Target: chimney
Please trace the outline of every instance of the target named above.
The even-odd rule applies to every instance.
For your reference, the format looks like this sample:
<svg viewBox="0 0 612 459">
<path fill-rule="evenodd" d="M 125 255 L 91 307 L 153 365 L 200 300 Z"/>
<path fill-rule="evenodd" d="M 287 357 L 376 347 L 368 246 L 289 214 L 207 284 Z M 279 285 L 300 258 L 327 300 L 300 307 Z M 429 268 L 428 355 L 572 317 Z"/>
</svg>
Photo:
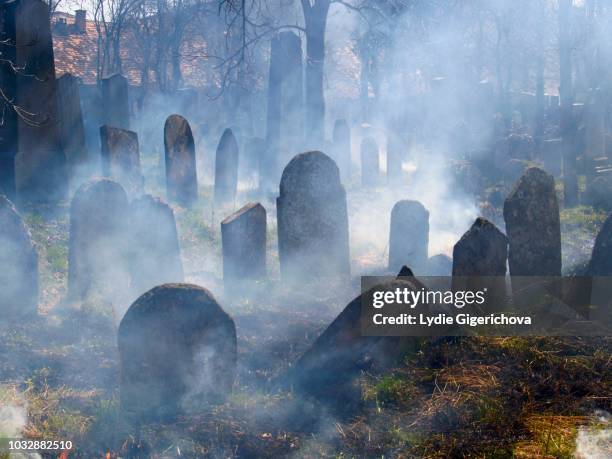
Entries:
<svg viewBox="0 0 612 459">
<path fill-rule="evenodd" d="M 86 33 L 86 23 L 87 11 L 85 10 L 76 10 L 75 13 L 75 29 L 76 33 L 80 33 L 82 34 Z"/>
</svg>

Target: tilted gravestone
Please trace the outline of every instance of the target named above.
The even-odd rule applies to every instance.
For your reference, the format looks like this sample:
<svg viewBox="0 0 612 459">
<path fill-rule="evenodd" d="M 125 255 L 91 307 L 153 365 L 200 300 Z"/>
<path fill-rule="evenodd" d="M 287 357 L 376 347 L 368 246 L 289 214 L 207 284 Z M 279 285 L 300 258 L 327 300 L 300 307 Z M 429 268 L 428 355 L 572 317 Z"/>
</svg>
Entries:
<svg viewBox="0 0 612 459">
<path fill-rule="evenodd" d="M 389 262 L 388 267 L 390 271 L 396 272 L 404 265 L 409 266 L 417 275 L 426 273 L 428 260 L 429 226 L 429 212 L 419 201 L 403 200 L 396 203 L 392 209 L 391 216 L 389 246 Z"/>
<path fill-rule="evenodd" d="M 166 121 L 164 131 L 165 158 L 167 195 L 169 200 L 188 208 L 197 201 L 198 193 L 195 152 L 195 145 L 191 129 L 187 120 L 179 115 L 171 115 Z"/>
<path fill-rule="evenodd" d="M 118 73 L 107 78 L 102 79 L 102 99 L 104 115 L 104 124 L 117 128 L 121 128 L 126 130 L 130 129 L 129 105 L 128 90 L 128 83 L 126 78 Z"/>
<path fill-rule="evenodd" d="M 511 276 L 561 276 L 561 246 L 559 210 L 553 177 L 539 168 L 533 167 L 527 169 L 505 201 L 503 211 L 509 245 L 509 268 Z"/>
<path fill-rule="evenodd" d="M 16 58 L 15 67 L 21 69 L 17 77 L 16 104 L 21 114 L 18 118 L 18 153 L 15 159 L 16 188 L 19 201 L 55 203 L 66 198 L 68 189 L 68 175 L 66 167 L 66 159 L 60 140 L 60 123 L 58 109 L 57 81 L 55 74 L 54 55 L 48 5 L 41 0 L 21 0 L 14 6 L 14 22 Z"/>
<path fill-rule="evenodd" d="M 60 135 L 61 143 L 66 156 L 71 178 L 79 182 L 87 175 L 86 171 L 88 156 L 81 105 L 79 85 L 79 79 L 70 74 L 64 74 L 58 80 L 59 99 L 61 102 L 59 105 Z"/>
<path fill-rule="evenodd" d="M 105 300 L 122 301 L 128 290 L 129 280 L 128 258 L 129 254 L 129 209 L 127 196 L 122 186 L 113 180 L 97 178 L 85 183 L 75 192 L 70 209 L 69 266 L 68 288 L 70 297 L 76 300 L 85 298 L 91 294 L 100 294 Z"/>
<path fill-rule="evenodd" d="M 350 410 L 352 405 L 360 403 L 362 391 L 358 383 L 359 375 L 370 366 L 380 369 L 395 363 L 399 357 L 410 351 L 415 351 L 419 338 L 408 336 L 367 336 L 362 333 L 362 296 L 360 295 L 348 304 L 344 309 L 323 332 L 292 368 L 290 376 L 296 390 L 314 397 L 329 404 L 332 408 L 340 410 Z M 385 289 L 391 291 L 400 290 L 418 291 L 425 288 L 407 268 L 402 270 L 397 278 L 385 284 Z"/>
<path fill-rule="evenodd" d="M 139 296 L 153 287 L 160 284 L 169 283 L 183 282 L 183 271 L 175 219 L 173 209 L 158 198 L 149 195 L 145 195 L 131 202 L 130 207 L 129 223 L 131 240 L 130 247 L 131 255 L 129 260 L 132 293 Z"/>
<path fill-rule="evenodd" d="M 260 279 L 266 277 L 266 210 L 260 203 L 249 203 L 235 213 L 223 220 L 221 224 L 223 259 L 223 273 L 225 281 L 248 279 Z"/>
<path fill-rule="evenodd" d="M 507 238 L 494 224 L 483 218 L 479 217 L 455 245 L 453 251 L 453 276 L 505 276 L 507 259 Z"/>
<path fill-rule="evenodd" d="M 130 131 L 105 125 L 100 127 L 102 174 L 115 180 L 123 186 L 129 195 L 138 194 L 142 193 L 143 183 L 143 178 L 141 173 L 138 137 L 135 132 Z"/>
<path fill-rule="evenodd" d="M 481 308 L 491 311 L 503 307 L 505 296 L 505 279 L 507 260 L 507 238 L 494 224 L 483 218 L 479 217 L 455 245 L 453 251 L 452 289 L 456 291 L 473 292 L 484 290 L 488 292 L 484 303 Z"/>
<path fill-rule="evenodd" d="M 351 173 L 351 134 L 349 125 L 345 119 L 340 119 L 335 121 L 333 132 L 333 140 L 334 156 L 340 170 L 341 179 L 344 184 L 349 184 Z"/>
<path fill-rule="evenodd" d="M 231 129 L 226 129 L 223 133 L 218 145 L 216 152 L 215 171 L 214 200 L 216 205 L 224 206 L 225 205 L 233 204 L 235 200 L 237 191 L 238 161 L 239 153 L 238 144 L 234 135 Z"/>
<path fill-rule="evenodd" d="M 326 276 L 348 276 L 350 272 L 348 221 L 346 194 L 340 182 L 339 170 L 333 160 L 321 152 L 313 151 L 296 155 L 284 169 L 280 184 L 280 194 L 277 200 L 278 238 L 281 275 L 286 279 L 292 280 L 303 279 L 310 280 Z"/>
<path fill-rule="evenodd" d="M 38 264 L 38 255 L 31 239 L 30 232 L 12 203 L 4 196 L 0 194 L 0 267 L 1 265 L 0 275 L 0 317 L 13 317 L 35 313 L 37 309 L 39 289 Z"/>
<path fill-rule="evenodd" d="M 371 137 L 367 137 L 361 141 L 361 180 L 362 186 L 374 186 L 379 183 L 380 175 L 379 152 L 377 142 Z"/>
<path fill-rule="evenodd" d="M 120 323 L 118 334 L 118 346 L 120 358 L 120 397 L 122 409 L 131 417 L 161 420 L 170 419 L 203 401 L 219 401 L 230 392 L 235 378 L 237 355 L 236 331 L 233 319 L 225 312 L 208 290 L 198 286 L 186 284 L 165 284 L 154 288 L 141 296 L 131 305 Z"/>
<path fill-rule="evenodd" d="M 589 276 L 612 276 L 612 214 L 608 216 L 608 217 L 597 235 L 593 249 L 588 269 Z"/>
</svg>

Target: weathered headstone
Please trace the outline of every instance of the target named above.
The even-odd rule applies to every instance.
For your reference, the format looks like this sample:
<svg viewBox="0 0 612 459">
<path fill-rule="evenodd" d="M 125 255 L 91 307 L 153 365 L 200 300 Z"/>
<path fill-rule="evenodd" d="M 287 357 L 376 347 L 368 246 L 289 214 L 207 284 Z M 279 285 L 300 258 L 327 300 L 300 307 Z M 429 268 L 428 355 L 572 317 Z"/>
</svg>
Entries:
<svg viewBox="0 0 612 459">
<path fill-rule="evenodd" d="M 363 336 L 362 331 L 362 296 L 360 295 L 348 304 L 302 356 L 291 370 L 291 376 L 295 389 L 328 403 L 335 410 L 349 410 L 360 402 L 362 393 L 357 380 L 361 372 L 372 366 L 379 368 L 394 364 L 400 356 L 417 348 L 418 338 L 403 336 Z M 395 280 L 386 284 L 385 288 L 390 291 L 397 289 L 415 291 L 426 288 L 412 274 L 406 267 Z"/>
<path fill-rule="evenodd" d="M 396 272 L 404 265 L 408 266 L 419 276 L 427 271 L 429 234 L 429 212 L 419 201 L 403 200 L 396 203 L 392 209 L 391 216 L 389 248 L 389 262 L 388 267 L 390 271 Z"/>
<path fill-rule="evenodd" d="M 130 124 L 128 90 L 128 83 L 126 78 L 118 73 L 107 78 L 102 79 L 102 99 L 104 111 L 104 124 L 114 127 L 129 130 Z"/>
<path fill-rule="evenodd" d="M 379 153 L 378 145 L 372 137 L 367 137 L 361 141 L 361 180 L 362 186 L 376 186 L 379 182 L 380 176 Z"/>
<path fill-rule="evenodd" d="M 345 119 L 339 119 L 334 123 L 333 135 L 334 155 L 340 171 L 341 179 L 344 184 L 348 184 L 351 176 L 351 134 L 349 125 Z"/>
<path fill-rule="evenodd" d="M 402 161 L 404 145 L 402 139 L 392 132 L 389 132 L 387 140 L 387 179 L 389 183 L 397 183 L 401 181 L 402 173 Z"/>
<path fill-rule="evenodd" d="M 115 301 L 124 300 L 124 296 L 127 292 L 129 281 L 128 256 L 129 252 L 129 227 L 128 202 L 126 194 L 120 184 L 108 179 L 94 179 L 85 183 L 76 191 L 71 203 L 70 218 L 68 290 L 71 298 L 82 299 L 91 294 L 101 294 L 104 299 Z"/>
<path fill-rule="evenodd" d="M 511 276 L 561 276 L 561 247 L 559 210 L 553 177 L 538 168 L 533 167 L 528 169 L 520 179 L 511 193 L 506 199 L 503 211 L 509 245 L 509 268 Z"/>
<path fill-rule="evenodd" d="M 54 55 L 48 5 L 41 0 L 22 0 L 16 3 L 14 11 L 15 39 L 16 56 L 15 67 L 20 69 L 17 79 L 16 103 L 22 116 L 18 116 L 18 153 L 15 160 L 16 187 L 19 200 L 25 202 L 42 202 L 55 203 L 66 198 L 68 189 L 68 178 L 66 166 L 66 158 L 60 142 L 60 126 L 58 110 L 57 80 L 55 74 Z"/>
<path fill-rule="evenodd" d="M 122 409 L 131 417 L 140 419 L 167 420 L 187 411 L 202 401 L 219 401 L 231 391 L 236 371 L 237 347 L 234 321 L 221 307 L 210 292 L 202 287 L 186 284 L 165 284 L 154 288 L 141 296 L 131 305 L 120 323 L 118 334 L 118 344 L 120 359 L 120 396 Z"/>
<path fill-rule="evenodd" d="M 446 255 L 442 254 L 438 254 L 433 256 L 428 259 L 427 269 L 426 276 L 439 276 L 448 277 L 452 275 L 452 271 L 453 263 L 452 259 Z"/>
<path fill-rule="evenodd" d="M 597 174 L 595 177 L 589 184 L 584 196 L 584 201 L 590 205 L 597 209 L 608 211 L 612 210 L 612 173 L 610 172 Z"/>
<path fill-rule="evenodd" d="M 506 272 L 507 252 L 507 238 L 494 224 L 483 218 L 477 218 L 471 227 L 454 246 L 453 253 L 453 276 L 505 276 Z"/>
<path fill-rule="evenodd" d="M 14 317 L 25 314 L 35 313 L 37 309 L 39 289 L 38 276 L 38 255 L 32 242 L 30 232 L 12 203 L 4 196 L 0 194 L 0 267 L 0 286 L 0 317 Z"/>
<path fill-rule="evenodd" d="M 143 184 L 143 178 L 141 173 L 138 135 L 134 132 L 105 125 L 100 127 L 102 170 L 103 175 L 111 178 L 119 183 L 125 188 L 129 195 L 142 193 Z"/>
<path fill-rule="evenodd" d="M 197 201 L 198 193 L 195 152 L 195 145 L 191 129 L 187 120 L 179 115 L 172 115 L 166 119 L 164 130 L 164 136 L 167 192 L 168 199 L 183 206 L 188 207 Z"/>
<path fill-rule="evenodd" d="M 86 143 L 84 125 L 81 107 L 79 84 L 79 79 L 70 74 L 65 74 L 58 79 L 59 106 L 60 132 L 60 138 L 63 149 L 66 155 L 68 167 L 73 181 L 73 185 L 79 184 L 87 174 L 86 170 L 88 158 L 88 153 Z"/>
<path fill-rule="evenodd" d="M 347 276 L 350 272 L 348 222 L 346 194 L 340 182 L 339 170 L 333 160 L 322 152 L 314 151 L 300 154 L 294 157 L 284 169 L 280 184 L 280 195 L 277 200 L 278 239 L 281 274 L 283 278 L 291 280 L 304 279 L 312 280 L 326 276 Z"/>
<path fill-rule="evenodd" d="M 612 214 L 608 216 L 608 217 L 597 235 L 593 249 L 588 269 L 588 274 L 592 276 L 612 276 Z"/>
<path fill-rule="evenodd" d="M 260 203 L 249 203 L 221 222 L 223 258 L 223 273 L 225 281 L 248 279 L 260 279 L 266 277 L 266 210 Z"/>
<path fill-rule="evenodd" d="M 477 218 L 471 227 L 454 246 L 453 255 L 452 287 L 453 291 L 475 292 L 484 290 L 488 292 L 484 302 L 480 307 L 484 310 L 493 311 L 503 307 L 505 296 L 505 279 L 507 259 L 507 238 L 495 225 L 483 218 Z"/>
<path fill-rule="evenodd" d="M 129 223 L 131 240 L 130 248 L 131 252 L 130 261 L 131 292 L 138 296 L 159 284 L 183 282 L 183 271 L 175 219 L 173 209 L 158 198 L 149 195 L 145 195 L 131 202 L 130 207 Z"/>
<path fill-rule="evenodd" d="M 237 141 L 231 129 L 226 129 L 223 133 L 218 145 L 216 152 L 215 171 L 214 200 L 216 205 L 222 205 L 233 204 L 236 197 L 239 153 Z"/>
</svg>

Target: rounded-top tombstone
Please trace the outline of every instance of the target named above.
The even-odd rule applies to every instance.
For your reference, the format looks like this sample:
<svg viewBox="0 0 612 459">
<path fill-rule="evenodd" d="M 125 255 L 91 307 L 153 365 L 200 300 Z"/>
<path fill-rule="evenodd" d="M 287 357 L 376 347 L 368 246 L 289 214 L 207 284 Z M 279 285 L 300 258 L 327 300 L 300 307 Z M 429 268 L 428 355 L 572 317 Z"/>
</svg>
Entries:
<svg viewBox="0 0 612 459">
<path fill-rule="evenodd" d="M 233 319 L 223 310 L 209 291 L 199 286 L 187 284 L 165 284 L 156 287 L 139 297 L 130 307 L 120 323 L 118 334 L 118 345 L 120 357 L 120 397 L 122 407 L 129 416 L 150 419 L 170 419 L 202 401 L 219 402 L 231 390 L 235 377 L 237 353 L 236 333 Z"/>
<path fill-rule="evenodd" d="M 166 166 L 166 180 L 168 200 L 175 202 L 185 207 L 191 206 L 197 199 L 198 192 L 196 166 L 194 138 L 188 121 L 180 115 L 174 114 L 167 118 L 164 128 L 165 162 Z"/>
<path fill-rule="evenodd" d="M 612 214 L 610 214 L 604 223 L 596 238 L 591 257 L 588 269 L 588 274 L 592 276 L 612 276 Z"/>
<path fill-rule="evenodd" d="M 121 185 L 109 179 L 99 178 L 85 183 L 76 191 L 71 203 L 70 214 L 69 258 L 68 288 L 70 296 L 76 299 L 85 297 L 91 292 L 101 293 L 105 298 L 119 300 L 126 293 L 129 282 L 129 274 L 127 258 L 129 237 L 128 220 L 128 201 L 125 191 Z"/>
<path fill-rule="evenodd" d="M 509 245 L 509 268 L 511 276 L 561 276 L 561 242 L 559 209 L 555 189 L 554 178 L 539 168 L 531 167 L 520 178 L 512 191 L 506 199 L 503 211 Z"/>
<path fill-rule="evenodd" d="M 239 150 L 237 141 L 231 129 L 228 128 L 224 131 L 220 140 L 216 151 L 215 170 L 214 198 L 215 204 L 220 205 L 232 204 L 235 201 L 237 188 L 238 166 Z"/>
<path fill-rule="evenodd" d="M 0 317 L 8 317 L 26 314 L 35 313 L 37 309 L 39 289 L 38 276 L 38 255 L 32 242 L 30 232 L 12 203 L 4 196 L 0 194 L 0 266 L 3 266 L 0 270 Z"/>
<path fill-rule="evenodd" d="M 284 169 L 280 184 L 280 195 L 277 199 L 277 209 L 279 254 L 282 276 L 286 279 L 312 279 L 327 276 L 350 275 L 348 220 L 345 190 L 340 182 L 339 170 L 334 161 L 322 152 L 312 151 L 296 155 Z"/>
<path fill-rule="evenodd" d="M 396 272 L 404 265 L 409 266 L 417 275 L 427 273 L 428 257 L 429 229 L 429 212 L 419 201 L 405 200 L 400 200 L 394 206 L 391 213 L 389 248 L 389 262 L 388 267 L 390 271 Z"/>
</svg>

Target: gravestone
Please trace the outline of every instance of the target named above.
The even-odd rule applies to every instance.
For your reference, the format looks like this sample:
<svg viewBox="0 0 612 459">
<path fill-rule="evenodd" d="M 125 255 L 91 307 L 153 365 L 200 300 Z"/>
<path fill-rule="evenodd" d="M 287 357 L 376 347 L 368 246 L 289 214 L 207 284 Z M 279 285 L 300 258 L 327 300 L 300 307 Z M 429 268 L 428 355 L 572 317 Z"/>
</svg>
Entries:
<svg viewBox="0 0 612 459">
<path fill-rule="evenodd" d="M 266 210 L 260 203 L 249 203 L 233 214 L 222 221 L 221 226 L 223 257 L 223 273 L 225 281 L 266 278 Z"/>
<path fill-rule="evenodd" d="M 117 128 L 128 130 L 130 129 L 129 102 L 128 93 L 128 83 L 126 78 L 118 73 L 107 78 L 102 79 L 102 99 L 104 114 L 104 124 Z"/>
<path fill-rule="evenodd" d="M 510 194 L 505 201 L 503 211 L 509 245 L 509 268 L 511 276 L 561 276 L 561 246 L 559 210 L 553 177 L 539 168 L 533 167 L 528 169 L 519 180 Z"/>
<path fill-rule="evenodd" d="M 378 146 L 375 140 L 371 137 L 367 137 L 361 141 L 361 180 L 362 186 L 374 186 L 378 184 L 380 176 L 379 153 Z"/>
<path fill-rule="evenodd" d="M 393 272 L 397 272 L 403 265 L 409 266 L 417 275 L 421 275 L 427 271 L 429 232 L 429 212 L 419 201 L 403 200 L 396 203 L 392 209 L 391 216 L 389 246 L 389 258 L 388 269 Z"/>
<path fill-rule="evenodd" d="M 122 129 L 105 125 L 100 127 L 101 152 L 102 166 L 102 174 L 115 180 L 123 186 L 129 195 L 138 194 L 142 193 L 143 183 L 143 178 L 141 173 L 138 137 L 136 133 Z"/>
<path fill-rule="evenodd" d="M 387 141 L 387 179 L 389 183 L 397 183 L 401 181 L 402 175 L 402 162 L 404 145 L 402 139 L 392 132 L 388 134 Z"/>
<path fill-rule="evenodd" d="M 348 222 L 346 194 L 340 182 L 339 170 L 333 160 L 321 152 L 313 151 L 296 155 L 284 169 L 280 184 L 280 194 L 277 201 L 278 240 L 281 275 L 285 280 L 311 280 L 328 276 L 348 276 L 350 272 Z"/>
<path fill-rule="evenodd" d="M 64 74 L 58 79 L 59 103 L 60 135 L 62 147 L 66 155 L 69 170 L 71 178 L 79 184 L 87 174 L 86 170 L 88 157 L 82 112 L 79 85 L 79 79 L 70 74 Z"/>
<path fill-rule="evenodd" d="M 483 218 L 478 217 L 470 228 L 455 245 L 453 251 L 452 290 L 468 292 L 487 291 L 484 303 L 479 306 L 483 311 L 494 311 L 502 309 L 505 302 L 505 280 L 507 257 L 507 238 L 494 224 Z"/>
<path fill-rule="evenodd" d="M 595 175 L 594 179 L 589 183 L 584 194 L 584 202 L 592 206 L 597 209 L 608 211 L 612 210 L 612 171 L 601 171 Z"/>
<path fill-rule="evenodd" d="M 455 245 L 453 251 L 453 276 L 505 276 L 506 272 L 507 252 L 507 238 L 494 224 L 483 218 L 478 217 L 470 228 Z"/>
<path fill-rule="evenodd" d="M 167 195 L 170 201 L 175 202 L 185 207 L 189 207 L 198 200 L 198 190 L 194 141 L 191 129 L 187 120 L 179 115 L 171 115 L 165 122 L 164 133 Z"/>
<path fill-rule="evenodd" d="M 0 321 L 4 316 L 9 318 L 35 313 L 37 309 L 39 289 L 38 264 L 38 256 L 29 230 L 11 202 L 4 196 L 0 194 L 0 267 L 0 286 Z"/>
<path fill-rule="evenodd" d="M 131 240 L 130 248 L 131 252 L 130 261 L 131 285 L 132 293 L 139 296 L 153 287 L 160 284 L 169 283 L 183 282 L 184 278 L 175 219 L 173 209 L 158 198 L 149 195 L 145 195 L 131 202 L 129 220 Z"/>
<path fill-rule="evenodd" d="M 452 259 L 446 255 L 442 254 L 438 254 L 429 258 L 428 261 L 426 276 L 439 276 L 448 277 L 452 275 L 452 271 L 453 263 Z"/>
<path fill-rule="evenodd" d="M 68 292 L 70 297 L 76 300 L 85 298 L 91 294 L 101 294 L 104 299 L 121 302 L 127 292 L 129 281 L 128 256 L 129 252 L 129 227 L 130 221 L 127 196 L 121 185 L 109 179 L 97 178 L 85 183 L 78 188 L 71 202 L 70 217 Z"/>
<path fill-rule="evenodd" d="M 120 393 L 121 407 L 129 417 L 154 420 L 169 420 L 204 401 L 220 402 L 231 390 L 236 373 L 237 347 L 234 321 L 221 307 L 210 292 L 202 287 L 186 284 L 163 284 L 145 293 L 132 304 L 121 321 L 118 332 L 118 345 L 120 360 Z"/>
<path fill-rule="evenodd" d="M 361 401 L 362 391 L 357 381 L 362 373 L 372 367 L 379 369 L 395 364 L 400 356 L 416 350 L 419 338 L 407 336 L 368 336 L 362 334 L 362 295 L 349 303 L 300 358 L 291 370 L 290 377 L 296 390 L 329 404 L 335 410 L 349 410 Z M 402 270 L 397 278 L 386 283 L 385 289 L 389 291 L 401 290 L 418 291 L 426 288 L 406 268 Z"/>
<path fill-rule="evenodd" d="M 216 152 L 215 171 L 214 200 L 216 205 L 232 205 L 235 201 L 237 190 L 238 160 L 239 156 L 238 144 L 231 129 L 226 129 L 223 133 L 218 145 Z"/>
<path fill-rule="evenodd" d="M 608 216 L 608 217 L 597 235 L 593 249 L 588 269 L 588 274 L 591 276 L 612 276 L 612 214 Z"/>
<path fill-rule="evenodd" d="M 345 119 L 340 119 L 335 121 L 333 132 L 333 146 L 335 154 L 334 155 L 339 168 L 342 182 L 346 185 L 350 182 L 351 174 L 351 134 L 349 125 Z"/>
<path fill-rule="evenodd" d="M 18 117 L 18 153 L 15 159 L 16 190 L 19 200 L 23 202 L 35 202 L 56 203 L 66 198 L 68 189 L 68 178 L 66 166 L 66 158 L 60 142 L 60 123 L 58 109 L 58 94 L 55 70 L 53 46 L 48 5 L 41 0 L 19 0 L 14 7 L 14 22 L 16 57 L 14 64 L 20 71 L 17 77 L 16 103 L 22 115 Z"/>
</svg>

